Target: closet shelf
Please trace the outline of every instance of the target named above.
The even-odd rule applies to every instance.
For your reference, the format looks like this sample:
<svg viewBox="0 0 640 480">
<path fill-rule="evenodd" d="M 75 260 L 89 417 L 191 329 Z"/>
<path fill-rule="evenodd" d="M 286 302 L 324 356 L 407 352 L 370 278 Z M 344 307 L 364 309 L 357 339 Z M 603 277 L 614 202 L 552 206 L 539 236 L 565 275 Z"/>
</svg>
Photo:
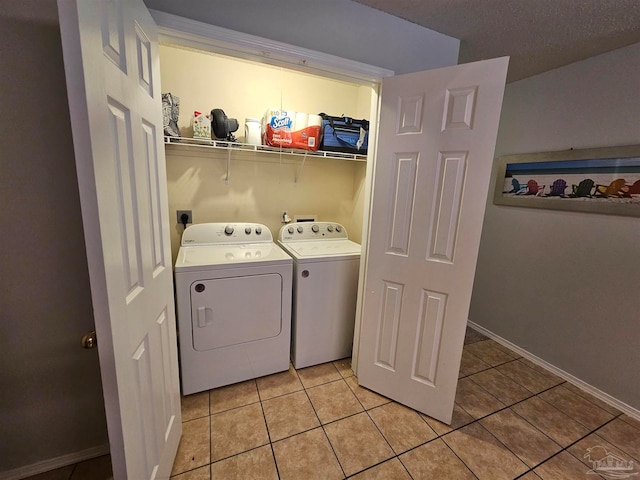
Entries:
<svg viewBox="0 0 640 480">
<path fill-rule="evenodd" d="M 311 151 L 296 149 L 291 149 L 261 145 L 255 145 L 219 140 L 200 139 L 184 137 L 172 137 L 164 136 L 164 144 L 167 146 L 189 149 L 216 149 L 231 152 L 251 152 L 269 154 L 280 154 L 310 158 L 322 158 L 342 160 L 361 161 L 367 161 L 366 155 L 359 155 L 339 152 Z"/>
</svg>

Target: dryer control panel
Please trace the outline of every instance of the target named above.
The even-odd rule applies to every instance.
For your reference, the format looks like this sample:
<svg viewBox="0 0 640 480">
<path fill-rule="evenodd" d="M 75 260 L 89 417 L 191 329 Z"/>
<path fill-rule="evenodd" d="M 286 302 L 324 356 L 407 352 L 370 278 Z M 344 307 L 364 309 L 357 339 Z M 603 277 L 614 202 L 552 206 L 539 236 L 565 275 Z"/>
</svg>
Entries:
<svg viewBox="0 0 640 480">
<path fill-rule="evenodd" d="M 348 239 L 348 235 L 346 229 L 340 224 L 333 222 L 296 222 L 285 225 L 281 228 L 279 234 L 279 242 L 327 239 Z"/>
<path fill-rule="evenodd" d="M 270 243 L 274 241 L 271 232 L 265 225 L 254 223 L 203 223 L 192 225 L 186 228 L 182 236 L 181 246 L 182 246 L 251 243 Z"/>
</svg>

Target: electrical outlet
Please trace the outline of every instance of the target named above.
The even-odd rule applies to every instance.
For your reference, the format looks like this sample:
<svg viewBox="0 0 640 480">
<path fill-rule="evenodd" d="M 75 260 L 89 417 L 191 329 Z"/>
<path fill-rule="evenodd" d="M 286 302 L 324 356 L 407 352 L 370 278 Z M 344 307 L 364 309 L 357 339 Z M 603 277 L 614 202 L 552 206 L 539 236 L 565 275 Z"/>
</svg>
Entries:
<svg viewBox="0 0 640 480">
<path fill-rule="evenodd" d="M 192 211 L 190 210 L 177 210 L 177 223 L 179 224 L 183 224 L 182 216 L 185 214 L 187 215 L 187 219 L 186 223 L 188 224 L 192 224 L 193 222 Z"/>
</svg>

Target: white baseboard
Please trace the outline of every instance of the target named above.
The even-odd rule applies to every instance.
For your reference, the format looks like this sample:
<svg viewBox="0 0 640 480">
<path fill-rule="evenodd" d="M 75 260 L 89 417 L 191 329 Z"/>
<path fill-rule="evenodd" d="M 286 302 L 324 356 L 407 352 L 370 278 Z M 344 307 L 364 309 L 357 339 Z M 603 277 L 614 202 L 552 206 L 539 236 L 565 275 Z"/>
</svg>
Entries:
<svg viewBox="0 0 640 480">
<path fill-rule="evenodd" d="M 31 476 L 46 472 L 94 458 L 110 453 L 109 445 L 106 444 L 81 451 L 46 460 L 40 462 L 4 472 L 0 472 L 0 480 L 19 480 Z"/>
<path fill-rule="evenodd" d="M 514 351 L 528 360 L 548 370 L 563 379 L 611 406 L 617 409 L 635 419 L 640 421 L 640 411 L 574 376 L 536 356 L 527 351 L 481 326 L 469 320 L 468 321 L 468 326 L 481 333 L 500 344 Z"/>
</svg>

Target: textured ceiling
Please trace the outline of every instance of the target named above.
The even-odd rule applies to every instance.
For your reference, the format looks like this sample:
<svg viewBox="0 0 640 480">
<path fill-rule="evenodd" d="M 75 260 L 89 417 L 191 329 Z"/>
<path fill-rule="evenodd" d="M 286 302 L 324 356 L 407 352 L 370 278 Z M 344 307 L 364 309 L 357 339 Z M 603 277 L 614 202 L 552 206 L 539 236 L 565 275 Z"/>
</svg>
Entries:
<svg viewBox="0 0 640 480">
<path fill-rule="evenodd" d="M 635 43 L 640 41 L 640 0 L 354 0 L 361 4 L 366 5 L 461 40 L 459 63 L 464 63 L 507 55 L 511 57 L 507 82 L 512 82 L 577 61 Z"/>
</svg>

